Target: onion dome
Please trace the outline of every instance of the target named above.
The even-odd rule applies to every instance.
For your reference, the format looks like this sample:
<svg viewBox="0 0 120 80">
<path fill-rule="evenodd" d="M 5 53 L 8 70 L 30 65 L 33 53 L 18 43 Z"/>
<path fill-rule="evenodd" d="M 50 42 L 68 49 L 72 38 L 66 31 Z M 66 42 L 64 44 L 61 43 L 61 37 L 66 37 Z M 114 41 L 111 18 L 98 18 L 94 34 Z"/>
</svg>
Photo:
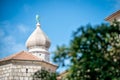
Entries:
<svg viewBox="0 0 120 80">
<path fill-rule="evenodd" d="M 37 25 L 36 23 L 36 28 L 30 36 L 26 42 L 26 45 L 27 49 L 36 48 L 36 47 L 47 50 L 48 48 L 49 50 L 50 45 L 50 41 L 43 31 L 41 30 L 39 22 L 39 17 L 40 16 L 36 15 Z"/>
</svg>

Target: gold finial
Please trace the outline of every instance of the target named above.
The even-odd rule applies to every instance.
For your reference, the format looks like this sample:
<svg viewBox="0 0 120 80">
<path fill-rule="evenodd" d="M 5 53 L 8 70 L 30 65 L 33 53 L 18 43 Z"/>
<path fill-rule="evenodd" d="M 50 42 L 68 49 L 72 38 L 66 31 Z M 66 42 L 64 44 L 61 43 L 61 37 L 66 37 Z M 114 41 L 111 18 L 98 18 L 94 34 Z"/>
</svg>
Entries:
<svg viewBox="0 0 120 80">
<path fill-rule="evenodd" d="M 40 18 L 39 15 L 36 15 L 36 20 L 38 24 L 40 22 Z"/>
</svg>

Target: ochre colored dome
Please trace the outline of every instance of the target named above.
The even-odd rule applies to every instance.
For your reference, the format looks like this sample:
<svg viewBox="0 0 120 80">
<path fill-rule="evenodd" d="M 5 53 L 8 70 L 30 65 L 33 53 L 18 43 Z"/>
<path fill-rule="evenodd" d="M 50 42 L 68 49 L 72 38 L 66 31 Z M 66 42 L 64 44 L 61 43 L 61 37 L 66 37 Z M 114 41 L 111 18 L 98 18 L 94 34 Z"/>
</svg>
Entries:
<svg viewBox="0 0 120 80">
<path fill-rule="evenodd" d="M 26 42 L 26 45 L 27 49 L 34 48 L 35 47 L 39 47 L 48 49 L 50 46 L 50 41 L 43 31 L 41 30 L 40 25 L 41 24 L 37 23 L 37 27 L 36 28 L 30 36 Z"/>
</svg>

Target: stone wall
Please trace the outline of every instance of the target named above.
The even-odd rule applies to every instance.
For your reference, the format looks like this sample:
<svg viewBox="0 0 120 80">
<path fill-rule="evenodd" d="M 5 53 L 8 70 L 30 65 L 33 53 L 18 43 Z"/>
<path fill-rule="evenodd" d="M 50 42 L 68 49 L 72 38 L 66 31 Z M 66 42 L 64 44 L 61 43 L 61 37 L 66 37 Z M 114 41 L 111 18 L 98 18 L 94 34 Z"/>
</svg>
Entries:
<svg viewBox="0 0 120 80">
<path fill-rule="evenodd" d="M 0 66 L 0 80 L 11 80 L 11 76 L 12 68 L 12 64 L 5 64 L 7 65 Z"/>
<path fill-rule="evenodd" d="M 43 68 L 51 72 L 55 72 L 56 71 L 56 67 L 51 65 L 52 64 L 44 63 L 46 62 L 42 62 L 38 61 L 40 62 L 36 61 L 38 62 L 34 61 L 26 61 L 18 60 L 20 61 L 16 60 L 14 60 L 9 63 L 11 64 L 1 65 L 0 68 L 0 80 L 32 80 L 32 76 L 34 73 L 42 68 Z"/>
</svg>

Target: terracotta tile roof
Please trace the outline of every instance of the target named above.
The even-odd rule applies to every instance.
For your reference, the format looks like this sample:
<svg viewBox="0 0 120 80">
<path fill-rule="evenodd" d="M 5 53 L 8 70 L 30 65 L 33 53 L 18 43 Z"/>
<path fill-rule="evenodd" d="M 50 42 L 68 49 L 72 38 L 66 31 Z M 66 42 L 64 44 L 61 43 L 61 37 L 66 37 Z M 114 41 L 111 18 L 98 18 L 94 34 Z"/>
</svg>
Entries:
<svg viewBox="0 0 120 80">
<path fill-rule="evenodd" d="M 30 53 L 25 51 L 22 51 L 20 52 L 7 57 L 0 60 L 0 62 L 10 60 L 25 60 L 38 61 L 46 63 L 50 65 L 56 66 L 56 67 L 58 66 L 49 62 L 47 62 L 35 56 Z"/>
<path fill-rule="evenodd" d="M 106 18 L 104 19 L 107 21 L 108 21 L 113 18 L 116 18 L 119 14 L 120 16 L 120 10 L 119 10 L 115 12 Z"/>
<path fill-rule="evenodd" d="M 22 60 L 41 60 L 41 59 L 25 51 L 20 51 L 22 52 L 17 53 L 2 59 L 0 61 L 13 60 L 11 59 Z"/>
</svg>

